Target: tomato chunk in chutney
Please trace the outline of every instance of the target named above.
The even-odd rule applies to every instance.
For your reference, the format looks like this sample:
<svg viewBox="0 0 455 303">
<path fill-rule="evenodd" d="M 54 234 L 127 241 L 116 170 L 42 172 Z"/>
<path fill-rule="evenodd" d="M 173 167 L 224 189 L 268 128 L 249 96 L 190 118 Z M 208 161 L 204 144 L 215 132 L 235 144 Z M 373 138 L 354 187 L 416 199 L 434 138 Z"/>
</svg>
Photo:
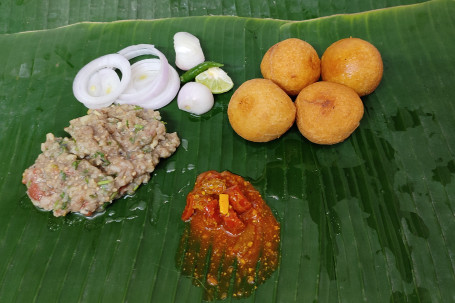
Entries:
<svg viewBox="0 0 455 303">
<path fill-rule="evenodd" d="M 194 188 L 187 196 L 186 205 L 182 215 L 182 220 L 190 223 L 181 239 L 179 253 L 179 265 L 185 275 L 192 276 L 195 284 L 204 288 L 205 300 L 223 299 L 231 295 L 235 297 L 245 297 L 249 295 L 276 270 L 279 260 L 280 226 L 272 212 L 259 193 L 250 183 L 239 176 L 226 171 L 220 173 L 215 171 L 208 171 L 198 175 Z"/>
</svg>

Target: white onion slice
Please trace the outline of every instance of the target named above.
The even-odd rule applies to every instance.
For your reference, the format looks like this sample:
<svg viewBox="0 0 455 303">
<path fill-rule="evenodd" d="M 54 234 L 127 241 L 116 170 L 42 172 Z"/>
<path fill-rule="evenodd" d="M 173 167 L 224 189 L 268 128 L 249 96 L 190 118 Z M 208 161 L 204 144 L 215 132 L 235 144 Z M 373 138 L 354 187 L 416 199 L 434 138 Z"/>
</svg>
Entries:
<svg viewBox="0 0 455 303">
<path fill-rule="evenodd" d="M 142 55 L 154 55 L 160 58 L 160 60 L 167 62 L 167 60 L 165 56 L 151 44 L 140 44 L 136 45 L 132 45 L 125 48 L 117 52 L 124 57 L 129 60 Z"/>
<path fill-rule="evenodd" d="M 76 76 L 73 83 L 73 93 L 76 98 L 88 108 L 99 108 L 108 106 L 114 102 L 119 97 L 129 84 L 131 77 L 131 69 L 129 61 L 124 56 L 117 54 L 109 54 L 98 58 L 90 62 L 79 71 Z M 101 93 L 98 97 L 96 94 L 90 94 L 90 84 L 96 83 L 96 76 L 94 74 L 104 69 L 109 69 L 113 71 L 113 68 L 119 69 L 122 75 L 119 85 L 113 83 L 116 81 L 110 82 L 112 86 L 111 90 L 107 90 L 105 95 Z M 110 74 L 110 81 L 112 81 L 112 74 Z"/>
<path fill-rule="evenodd" d="M 172 66 L 170 66 L 165 56 L 152 45 L 148 44 L 140 44 L 127 47 L 115 54 L 106 55 L 94 60 L 82 68 L 76 76 L 73 83 L 73 92 L 76 98 L 88 108 L 96 108 L 107 107 L 113 103 L 138 105 L 145 108 L 158 109 L 170 103 L 176 96 L 180 87 L 180 82 L 179 75 Z M 130 65 L 129 60 L 141 55 L 153 55 L 159 57 L 152 59 L 144 59 Z M 121 80 L 114 69 L 119 69 L 122 74 Z"/>
<path fill-rule="evenodd" d="M 150 85 L 143 89 L 133 92 L 125 92 L 119 96 L 117 103 L 122 104 L 132 104 L 143 103 L 147 101 L 160 94 L 164 89 L 169 79 L 169 69 L 166 67 L 169 66 L 168 62 L 165 56 L 152 45 L 148 44 L 140 44 L 136 45 L 130 46 L 118 52 L 119 54 L 124 56 L 125 58 L 129 60 L 138 56 L 145 55 L 153 55 L 158 56 L 161 63 L 155 80 Z M 138 62 L 145 61 L 146 60 L 142 60 Z M 147 63 L 141 63 L 144 64 L 149 64 Z"/>
<path fill-rule="evenodd" d="M 167 84 L 164 90 L 158 95 L 147 101 L 143 103 L 137 104 L 136 105 L 146 108 L 156 110 L 161 108 L 169 104 L 176 96 L 180 88 L 180 79 L 178 74 L 176 70 L 172 66 L 168 65 L 169 69 L 169 79 Z"/>
<path fill-rule="evenodd" d="M 116 103 L 123 104 L 140 104 L 152 99 L 163 92 L 169 80 L 169 65 L 166 63 L 166 73 L 162 72 L 162 62 L 157 59 L 145 59 L 135 63 L 131 68 L 132 78 L 128 87 L 119 97 Z M 162 74 L 166 74 L 166 79 L 165 76 Z"/>
<path fill-rule="evenodd" d="M 156 78 L 160 76 L 161 61 L 158 59 L 145 59 L 134 63 L 131 67 L 131 80 L 128 86 L 124 92 L 124 94 L 131 94 L 140 92 L 141 90 L 150 88 L 153 84 Z"/>
<path fill-rule="evenodd" d="M 91 76 L 88 82 L 88 94 L 94 97 L 98 97 L 110 94 L 114 89 L 120 85 L 120 78 L 114 70 L 110 68 L 104 68 L 91 75 Z"/>
</svg>

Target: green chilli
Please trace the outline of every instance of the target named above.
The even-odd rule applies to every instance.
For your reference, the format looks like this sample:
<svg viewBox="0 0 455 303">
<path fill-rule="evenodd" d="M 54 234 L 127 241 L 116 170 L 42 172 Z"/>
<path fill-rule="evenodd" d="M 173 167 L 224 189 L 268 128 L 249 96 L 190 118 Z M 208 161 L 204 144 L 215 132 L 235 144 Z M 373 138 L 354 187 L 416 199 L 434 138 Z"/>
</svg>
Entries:
<svg viewBox="0 0 455 303">
<path fill-rule="evenodd" d="M 223 64 L 211 61 L 206 61 L 204 62 L 199 64 L 186 72 L 180 76 L 181 83 L 185 83 L 191 81 L 198 75 L 203 72 L 212 67 L 221 67 L 224 65 Z"/>
</svg>

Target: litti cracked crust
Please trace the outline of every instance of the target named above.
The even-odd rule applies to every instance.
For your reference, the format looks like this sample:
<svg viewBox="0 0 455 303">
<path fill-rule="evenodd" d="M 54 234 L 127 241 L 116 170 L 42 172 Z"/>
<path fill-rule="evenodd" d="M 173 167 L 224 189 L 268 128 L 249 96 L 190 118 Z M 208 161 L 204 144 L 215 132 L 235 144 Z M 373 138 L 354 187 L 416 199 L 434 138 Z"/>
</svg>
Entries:
<svg viewBox="0 0 455 303">
<path fill-rule="evenodd" d="M 303 136 L 313 143 L 329 145 L 341 142 L 351 135 L 354 130 L 358 127 L 364 112 L 364 106 L 358 94 L 352 89 L 344 85 L 330 82 L 321 81 L 310 85 L 302 90 L 296 99 L 295 104 L 297 111 L 297 125 L 299 130 Z"/>
<path fill-rule="evenodd" d="M 373 92 L 379 84 L 383 75 L 383 62 L 380 54 L 376 47 L 364 40 L 357 38 L 345 38 L 334 43 L 328 47 L 322 56 L 321 61 L 321 70 L 322 80 L 343 84 L 350 87 L 356 91 L 359 96 L 364 96 Z"/>
<path fill-rule="evenodd" d="M 245 82 L 235 91 L 229 103 L 227 112 L 230 123 L 235 132 L 244 139 L 255 142 L 267 142 L 276 139 L 282 135 L 293 125 L 296 115 L 296 109 L 294 104 L 291 99 L 280 87 L 270 80 L 264 79 L 253 79 Z"/>
<path fill-rule="evenodd" d="M 265 54 L 261 62 L 260 69 L 264 78 L 271 80 L 281 87 L 288 95 L 295 96 L 306 86 L 319 80 L 321 67 L 319 57 L 315 49 L 308 43 L 302 40 L 295 38 L 291 38 L 282 41 L 272 46 Z"/>
</svg>

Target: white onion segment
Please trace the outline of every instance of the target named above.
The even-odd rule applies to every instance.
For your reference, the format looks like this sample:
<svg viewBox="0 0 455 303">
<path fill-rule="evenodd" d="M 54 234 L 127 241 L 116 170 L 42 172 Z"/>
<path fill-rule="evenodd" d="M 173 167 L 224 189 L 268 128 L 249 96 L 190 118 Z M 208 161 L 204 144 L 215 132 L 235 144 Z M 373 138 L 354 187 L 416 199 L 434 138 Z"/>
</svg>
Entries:
<svg viewBox="0 0 455 303">
<path fill-rule="evenodd" d="M 116 54 L 111 54 L 100 57 L 92 61 L 82 68 L 75 77 L 73 84 L 73 92 L 76 98 L 88 108 L 98 108 L 110 106 L 113 103 L 138 105 L 145 108 L 158 109 L 170 103 L 176 96 L 180 87 L 180 81 L 179 76 L 173 67 L 169 65 L 168 61 L 165 56 L 152 45 L 148 44 L 131 45 L 123 49 Z M 153 55 L 159 57 L 152 59 L 142 59 L 131 66 L 129 60 L 142 55 Z M 120 79 L 115 69 L 119 69 L 122 75 Z"/>
<path fill-rule="evenodd" d="M 131 76 L 131 69 L 129 61 L 124 56 L 117 54 L 109 54 L 98 58 L 90 62 L 79 71 L 76 76 L 73 83 L 73 93 L 77 100 L 84 104 L 87 108 L 99 108 L 108 106 L 114 102 L 124 91 L 130 82 Z M 90 93 L 90 86 L 96 85 L 97 81 L 95 74 L 104 69 L 109 69 L 115 73 L 112 69 L 119 69 L 122 75 L 121 80 L 119 82 L 113 80 L 112 73 L 108 72 L 110 75 L 109 79 L 111 80 L 110 85 L 112 85 L 111 89 L 101 91 L 98 95 L 94 92 Z M 105 81 L 102 78 L 101 81 Z"/>
<path fill-rule="evenodd" d="M 180 90 L 177 98 L 177 102 L 179 109 L 198 115 L 201 115 L 207 112 L 213 107 L 214 103 L 214 97 L 210 89 L 206 86 L 200 83 L 196 82 L 187 82 Z"/>
<path fill-rule="evenodd" d="M 146 108 L 155 110 L 165 106 L 171 102 L 176 96 L 180 88 L 180 80 L 179 75 L 175 69 L 170 65 L 168 65 L 169 71 L 169 79 L 166 86 L 162 92 L 158 95 L 149 100 L 147 100 L 143 103 L 137 104 L 136 105 Z"/>
<path fill-rule="evenodd" d="M 153 85 L 157 78 L 161 76 L 160 71 L 162 63 L 159 59 L 145 59 L 134 63 L 131 67 L 131 79 L 129 85 L 123 93 L 125 95 L 131 95 L 140 93 L 144 90 L 149 89 Z M 120 102 L 118 103 L 122 103 L 122 95 L 120 97 Z M 124 104 L 129 102 L 123 102 Z"/>
<path fill-rule="evenodd" d="M 136 45 L 132 45 L 125 48 L 117 52 L 121 55 L 123 56 L 128 60 L 130 60 L 136 57 L 144 55 L 154 55 L 160 58 L 160 60 L 167 62 L 167 60 L 165 56 L 151 44 L 140 44 Z"/>
<path fill-rule="evenodd" d="M 103 68 L 90 76 L 88 83 L 88 94 L 94 97 L 98 97 L 104 95 L 108 95 L 114 89 L 120 85 L 120 79 L 117 73 L 113 69 L 109 68 Z"/>
<path fill-rule="evenodd" d="M 136 91 L 125 92 L 119 96 L 117 103 L 122 104 L 139 104 L 144 103 L 159 95 L 165 88 L 169 79 L 169 65 L 165 56 L 152 45 L 148 44 L 141 44 L 130 46 L 118 52 L 119 54 L 124 56 L 126 59 L 130 60 L 136 57 L 144 55 L 151 55 L 158 56 L 160 62 L 159 69 L 156 70 L 156 64 L 150 64 L 146 59 L 136 62 L 144 65 L 145 68 L 149 67 L 151 72 L 155 70 L 157 74 L 154 81 L 148 86 Z M 140 63 L 141 61 L 145 61 L 145 63 Z"/>
<path fill-rule="evenodd" d="M 205 61 L 205 57 L 202 50 L 199 39 L 195 36 L 187 32 L 177 32 L 174 36 L 174 47 L 176 54 L 176 58 L 175 62 L 176 66 L 182 70 L 188 70 Z"/>
<path fill-rule="evenodd" d="M 127 94 L 133 93 L 149 88 L 160 74 L 161 62 L 159 59 L 145 59 L 134 63 L 131 67 L 131 80 L 129 85 L 124 93 Z"/>
</svg>

